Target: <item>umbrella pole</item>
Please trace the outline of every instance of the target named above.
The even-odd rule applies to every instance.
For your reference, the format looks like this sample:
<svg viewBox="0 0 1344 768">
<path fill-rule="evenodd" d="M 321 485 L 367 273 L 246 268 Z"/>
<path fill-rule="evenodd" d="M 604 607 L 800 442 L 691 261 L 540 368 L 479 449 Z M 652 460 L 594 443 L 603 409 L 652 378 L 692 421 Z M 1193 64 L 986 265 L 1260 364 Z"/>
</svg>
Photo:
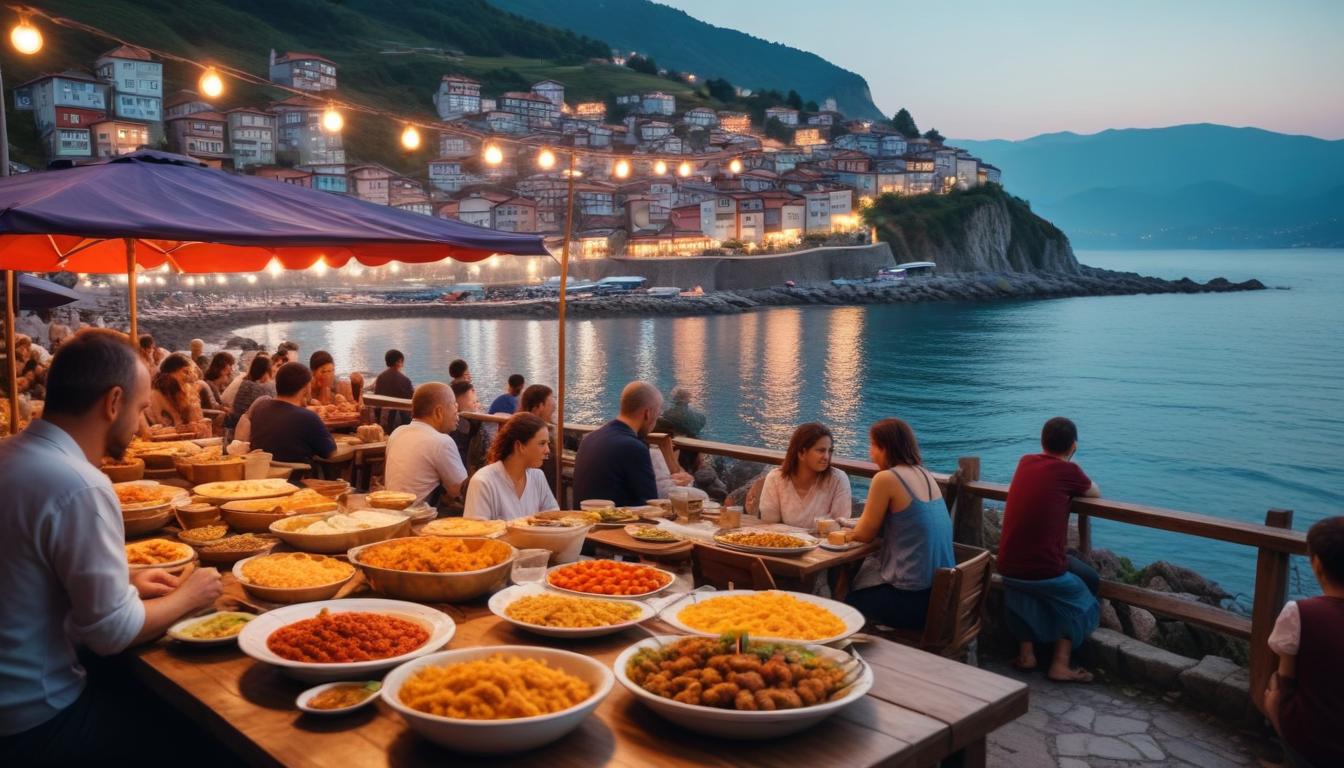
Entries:
<svg viewBox="0 0 1344 768">
<path fill-rule="evenodd" d="M 573 220 L 575 162 L 575 153 L 571 152 L 569 156 L 567 190 L 566 219 L 560 267 L 560 276 L 558 310 L 558 366 L 557 389 L 557 430 L 555 458 L 556 465 L 555 480 L 555 495 L 557 501 L 564 509 L 563 490 L 564 415 L 566 367 L 566 306 L 569 257 Z"/>
<path fill-rule="evenodd" d="M 7 376 L 9 420 L 9 435 L 17 434 L 19 419 L 19 407 L 17 387 L 16 352 L 15 331 L 16 315 L 15 301 L 16 297 L 16 272 L 6 269 L 5 276 L 6 301 L 5 306 L 5 329 L 6 351 L 8 359 Z"/>
<path fill-rule="evenodd" d="M 137 284 L 135 272 L 135 251 L 134 238 L 125 238 L 127 265 L 128 289 L 129 334 L 132 346 L 138 347 L 139 343 L 137 305 Z"/>
</svg>

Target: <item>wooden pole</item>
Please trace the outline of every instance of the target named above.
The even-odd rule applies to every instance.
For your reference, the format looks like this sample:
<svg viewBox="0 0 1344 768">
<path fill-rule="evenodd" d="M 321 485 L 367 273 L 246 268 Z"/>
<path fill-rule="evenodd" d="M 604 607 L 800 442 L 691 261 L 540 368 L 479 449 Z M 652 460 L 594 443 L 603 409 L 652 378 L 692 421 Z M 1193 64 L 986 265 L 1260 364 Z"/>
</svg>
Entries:
<svg viewBox="0 0 1344 768">
<path fill-rule="evenodd" d="M 19 405 L 17 387 L 16 333 L 16 273 L 11 270 L 5 270 L 6 299 L 5 304 L 5 329 L 6 351 L 8 359 L 7 376 L 9 423 L 9 435 L 17 434 L 19 419 Z"/>
<path fill-rule="evenodd" d="M 138 349 L 139 342 L 138 335 L 137 281 L 135 271 L 135 247 L 133 238 L 124 238 L 126 250 L 128 285 L 129 335 L 132 346 Z"/>
<path fill-rule="evenodd" d="M 1263 711 L 1264 692 L 1271 674 L 1276 670 L 1278 663 L 1277 655 L 1269 648 L 1267 642 L 1277 618 L 1286 600 L 1290 556 L 1286 553 L 1260 548 L 1258 554 L 1251 620 L 1249 685 L 1251 700 L 1255 707 Z M 1265 526 L 1276 528 L 1291 528 L 1293 511 L 1281 509 L 1271 509 L 1266 513 Z"/>
<path fill-rule="evenodd" d="M 558 355 L 556 436 L 555 445 L 555 497 L 561 508 L 566 508 L 563 492 L 563 471 L 566 358 L 566 307 L 569 258 L 572 235 L 575 176 L 575 155 L 571 150 L 568 160 L 566 219 L 562 247 L 558 304 Z"/>
<path fill-rule="evenodd" d="M 954 541 L 978 547 L 984 547 L 982 528 L 983 512 L 983 499 L 965 487 L 966 483 L 980 480 L 980 459 L 976 457 L 960 457 L 955 475 L 959 484 L 955 501 L 956 513 L 954 521 Z"/>
</svg>

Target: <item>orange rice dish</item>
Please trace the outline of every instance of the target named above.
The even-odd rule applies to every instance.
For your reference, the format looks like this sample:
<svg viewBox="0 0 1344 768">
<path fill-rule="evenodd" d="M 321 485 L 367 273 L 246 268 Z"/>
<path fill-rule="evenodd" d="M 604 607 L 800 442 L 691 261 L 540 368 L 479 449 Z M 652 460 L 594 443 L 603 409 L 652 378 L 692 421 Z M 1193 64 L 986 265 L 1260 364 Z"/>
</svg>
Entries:
<svg viewBox="0 0 1344 768">
<path fill-rule="evenodd" d="M 349 663 L 385 659 L 408 653 L 422 646 L 429 638 L 429 632 L 420 624 L 406 619 L 370 612 L 348 612 L 332 613 L 324 607 L 317 616 L 292 623 L 274 631 L 267 639 L 267 647 L 278 656 L 291 661 L 311 663 Z"/>
<path fill-rule="evenodd" d="M 392 570 L 429 573 L 456 573 L 480 570 L 494 566 L 505 561 L 510 553 L 509 545 L 493 540 L 468 540 L 440 537 L 417 537 L 390 541 L 365 549 L 358 554 L 358 564 Z"/>
</svg>

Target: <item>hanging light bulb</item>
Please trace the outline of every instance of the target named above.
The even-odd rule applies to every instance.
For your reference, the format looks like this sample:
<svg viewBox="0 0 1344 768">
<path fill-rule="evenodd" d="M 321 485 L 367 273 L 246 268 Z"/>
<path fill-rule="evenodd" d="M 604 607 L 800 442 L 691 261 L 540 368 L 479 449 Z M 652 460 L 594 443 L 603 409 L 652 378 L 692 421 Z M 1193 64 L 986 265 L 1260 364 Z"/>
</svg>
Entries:
<svg viewBox="0 0 1344 768">
<path fill-rule="evenodd" d="M 254 274 L 247 274 L 245 280 L 250 285 L 255 285 L 257 282 L 257 276 Z"/>
<path fill-rule="evenodd" d="M 41 33 L 26 16 L 22 16 L 18 25 L 12 29 L 10 37 L 12 45 L 17 51 L 26 55 L 36 54 L 43 46 L 43 37 Z"/>
<path fill-rule="evenodd" d="M 618 178 L 625 178 L 629 176 L 630 172 L 630 165 L 629 161 L 623 159 L 616 162 L 614 169 L 614 175 Z"/>
<path fill-rule="evenodd" d="M 334 106 L 329 105 L 323 113 L 321 119 L 321 123 L 323 130 L 329 133 L 337 133 L 342 130 L 344 123 L 344 119 L 340 112 L 336 110 Z"/>
<path fill-rule="evenodd" d="M 274 259 L 272 259 L 268 265 L 267 269 L 272 278 L 278 278 L 282 272 L 283 268 L 279 262 Z"/>
<path fill-rule="evenodd" d="M 684 178 L 690 176 L 692 171 L 692 168 L 689 162 L 684 161 L 678 165 L 678 175 Z"/>
<path fill-rule="evenodd" d="M 418 130 L 412 125 L 408 124 L 403 131 L 400 138 L 403 148 L 414 151 L 419 148 L 421 144 L 421 136 Z"/>
<path fill-rule="evenodd" d="M 654 166 L 654 171 L 655 175 L 661 176 L 666 174 L 668 169 L 667 163 L 662 160 L 657 160 Z"/>
<path fill-rule="evenodd" d="M 554 167 L 556 162 L 556 158 L 554 154 L 550 149 L 544 148 L 538 155 L 536 160 L 538 167 L 544 170 L 548 170 Z"/>
<path fill-rule="evenodd" d="M 733 158 L 729 164 L 729 169 L 731 173 L 736 174 L 741 172 L 742 168 L 742 164 L 741 160 L 737 158 Z"/>
<path fill-rule="evenodd" d="M 224 85 L 223 81 L 215 67 L 212 66 L 207 68 L 198 81 L 198 85 L 201 93 L 208 98 L 216 98 L 223 94 L 224 89 Z"/>
<path fill-rule="evenodd" d="M 497 145 L 491 144 L 485 147 L 483 154 L 484 161 L 490 165 L 499 165 L 503 160 L 503 152 Z"/>
</svg>

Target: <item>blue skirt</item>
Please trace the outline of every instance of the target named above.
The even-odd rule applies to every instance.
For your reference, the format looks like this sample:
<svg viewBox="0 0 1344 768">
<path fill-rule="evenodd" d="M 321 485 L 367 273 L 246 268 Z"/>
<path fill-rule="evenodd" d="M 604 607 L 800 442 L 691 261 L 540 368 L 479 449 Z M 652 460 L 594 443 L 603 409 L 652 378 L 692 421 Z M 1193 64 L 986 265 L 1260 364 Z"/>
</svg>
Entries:
<svg viewBox="0 0 1344 768">
<path fill-rule="evenodd" d="M 1003 577 L 1006 611 L 1010 628 L 1018 640 L 1030 640 L 1042 643 L 1052 643 L 1062 638 L 1068 638 L 1076 649 L 1099 625 L 1100 612 L 1098 602 L 1081 578 L 1069 571 L 1055 578 L 1043 580 L 1025 580 Z"/>
</svg>

